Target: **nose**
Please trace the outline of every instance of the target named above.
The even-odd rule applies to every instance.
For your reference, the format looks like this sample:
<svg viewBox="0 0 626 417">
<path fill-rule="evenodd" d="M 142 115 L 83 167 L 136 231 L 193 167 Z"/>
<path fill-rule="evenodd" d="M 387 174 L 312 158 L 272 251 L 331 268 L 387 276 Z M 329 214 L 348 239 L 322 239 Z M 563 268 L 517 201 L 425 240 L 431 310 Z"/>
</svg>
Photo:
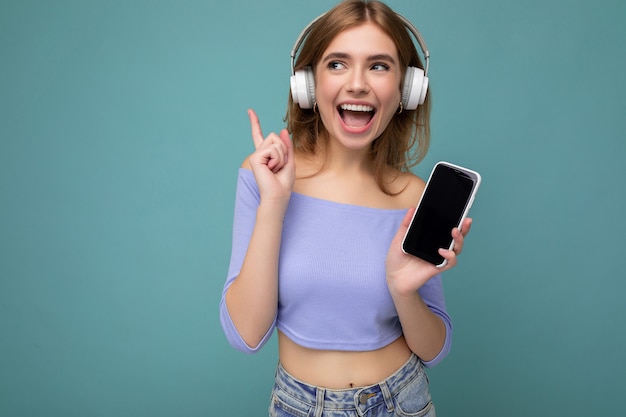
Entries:
<svg viewBox="0 0 626 417">
<path fill-rule="evenodd" d="M 359 69 L 355 69 L 350 72 L 350 75 L 346 87 L 348 92 L 355 94 L 363 94 L 369 92 L 369 86 L 365 75 L 363 71 Z"/>
</svg>

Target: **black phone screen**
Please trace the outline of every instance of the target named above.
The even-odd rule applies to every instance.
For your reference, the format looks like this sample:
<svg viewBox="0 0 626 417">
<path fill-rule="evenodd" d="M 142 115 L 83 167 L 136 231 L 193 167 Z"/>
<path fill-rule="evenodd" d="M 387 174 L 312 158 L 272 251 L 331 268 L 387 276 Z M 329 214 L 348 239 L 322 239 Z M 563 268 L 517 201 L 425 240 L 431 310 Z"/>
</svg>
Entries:
<svg viewBox="0 0 626 417">
<path fill-rule="evenodd" d="M 441 264 L 445 259 L 438 254 L 438 248 L 449 248 L 452 243 L 451 230 L 459 226 L 471 197 L 475 182 L 467 173 L 449 166 L 438 164 L 435 168 L 428 183 L 403 243 L 404 251 L 436 265 Z"/>
</svg>

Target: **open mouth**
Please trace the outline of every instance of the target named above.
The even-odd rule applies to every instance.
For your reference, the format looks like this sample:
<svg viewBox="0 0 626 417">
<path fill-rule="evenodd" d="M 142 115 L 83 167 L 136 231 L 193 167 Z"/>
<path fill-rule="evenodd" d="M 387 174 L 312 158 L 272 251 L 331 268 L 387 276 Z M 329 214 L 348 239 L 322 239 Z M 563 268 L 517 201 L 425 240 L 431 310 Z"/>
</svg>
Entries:
<svg viewBox="0 0 626 417">
<path fill-rule="evenodd" d="M 373 107 L 367 105 L 347 104 L 341 104 L 338 108 L 339 115 L 346 126 L 353 128 L 364 128 L 370 123 L 376 111 Z"/>
</svg>

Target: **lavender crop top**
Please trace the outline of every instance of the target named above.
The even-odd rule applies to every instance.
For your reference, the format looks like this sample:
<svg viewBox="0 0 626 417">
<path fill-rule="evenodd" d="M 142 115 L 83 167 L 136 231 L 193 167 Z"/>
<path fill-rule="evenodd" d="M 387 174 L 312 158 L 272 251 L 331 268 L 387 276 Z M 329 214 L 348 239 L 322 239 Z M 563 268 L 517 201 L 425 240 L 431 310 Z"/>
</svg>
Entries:
<svg viewBox="0 0 626 417">
<path fill-rule="evenodd" d="M 249 347 L 239 334 L 230 317 L 224 298 L 225 293 L 240 271 L 254 226 L 260 195 L 253 173 L 249 170 L 241 168 L 239 172 L 235 206 L 231 260 L 220 304 L 220 318 L 223 329 L 230 344 L 235 348 L 247 353 L 255 353 L 267 342 L 276 327 L 297 344 L 311 349 L 362 351 L 375 350 L 387 345 L 402 335 L 402 328 L 386 283 L 385 259 L 391 242 L 407 210 L 380 209 L 337 203 L 296 193 L 292 193 L 284 221 L 279 264 L 279 299 L 276 319 L 258 346 Z M 442 360 L 450 350 L 452 325 L 446 310 L 441 278 L 439 274 L 427 282 L 418 292 L 431 311 L 442 319 L 446 328 L 445 343 L 440 353 L 432 361 L 424 362 L 424 366 L 433 366 Z"/>
</svg>

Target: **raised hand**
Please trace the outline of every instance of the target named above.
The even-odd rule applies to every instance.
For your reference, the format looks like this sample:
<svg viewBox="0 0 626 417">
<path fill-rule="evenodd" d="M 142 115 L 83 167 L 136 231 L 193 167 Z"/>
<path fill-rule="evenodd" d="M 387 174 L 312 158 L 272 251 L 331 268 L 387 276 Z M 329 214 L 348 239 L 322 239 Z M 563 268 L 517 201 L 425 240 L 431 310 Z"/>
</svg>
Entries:
<svg viewBox="0 0 626 417">
<path fill-rule="evenodd" d="M 295 164 L 292 143 L 287 130 L 283 129 L 279 135 L 272 132 L 264 138 L 258 117 L 251 108 L 248 112 L 250 120 L 252 137 L 256 151 L 248 159 L 260 190 L 262 199 L 279 200 L 289 199 L 295 180 Z"/>
</svg>

